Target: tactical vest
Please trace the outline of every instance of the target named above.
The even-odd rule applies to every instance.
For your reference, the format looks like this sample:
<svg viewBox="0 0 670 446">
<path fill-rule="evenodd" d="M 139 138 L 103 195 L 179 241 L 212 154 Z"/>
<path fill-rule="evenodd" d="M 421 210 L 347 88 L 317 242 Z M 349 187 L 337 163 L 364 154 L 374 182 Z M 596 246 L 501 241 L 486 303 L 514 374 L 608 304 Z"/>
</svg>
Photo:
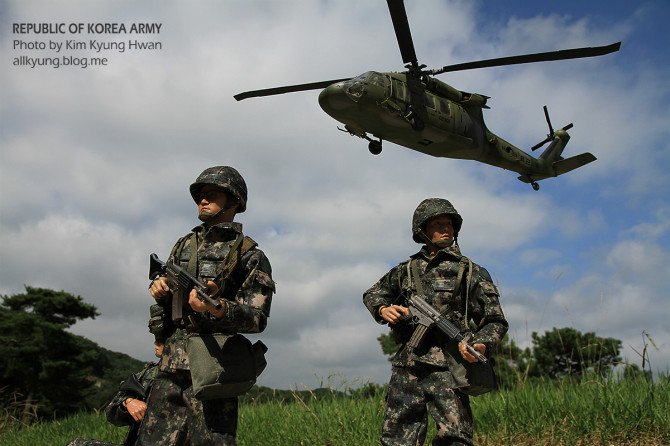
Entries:
<svg viewBox="0 0 670 446">
<path fill-rule="evenodd" d="M 212 298 L 217 299 L 223 295 L 231 275 L 243 255 L 258 245 L 252 238 L 239 234 L 234 240 L 223 242 L 216 242 L 216 248 L 206 253 L 202 258 L 198 259 L 198 233 L 194 231 L 190 234 L 180 238 L 174 246 L 171 252 L 170 257 L 193 276 L 198 278 L 203 284 L 212 281 L 219 287 L 217 292 Z M 185 295 L 179 296 L 173 296 L 172 313 L 172 320 L 180 316 L 179 314 L 183 308 L 190 312 L 190 306 L 184 304 L 188 302 L 188 290 L 180 290 Z"/>
<path fill-rule="evenodd" d="M 391 338 L 398 344 L 402 346 L 392 360 L 393 366 L 404 366 L 415 361 L 444 366 L 450 361 L 449 356 L 457 345 L 449 340 L 443 333 L 436 329 L 432 329 L 428 331 L 420 348 L 411 352 L 406 345 L 416 328 L 414 322 L 391 325 Z M 458 263 L 458 270 L 454 272 L 456 276 L 453 282 L 452 298 L 456 299 L 460 296 L 462 303 L 459 305 L 460 309 L 457 313 L 447 314 L 448 306 L 441 307 L 437 303 L 429 301 L 441 314 L 445 316 L 462 331 L 468 331 L 469 296 L 473 267 L 472 263 L 466 256 L 460 256 Z M 402 263 L 398 267 L 398 285 L 401 293 L 416 294 L 424 295 L 423 284 L 424 276 L 419 276 L 416 258 Z"/>
</svg>

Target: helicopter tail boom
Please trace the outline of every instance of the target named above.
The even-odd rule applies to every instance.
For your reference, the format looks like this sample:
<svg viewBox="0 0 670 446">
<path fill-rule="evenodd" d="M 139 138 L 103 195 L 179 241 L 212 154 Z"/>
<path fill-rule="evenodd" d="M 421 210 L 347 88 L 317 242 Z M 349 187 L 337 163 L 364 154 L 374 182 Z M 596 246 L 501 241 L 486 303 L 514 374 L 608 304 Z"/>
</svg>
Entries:
<svg viewBox="0 0 670 446">
<path fill-rule="evenodd" d="M 579 155 L 574 156 L 569 158 L 560 160 L 553 163 L 554 173 L 555 171 L 556 176 L 561 175 L 583 166 L 598 159 L 594 155 L 588 152 L 586 152 Z"/>
<path fill-rule="evenodd" d="M 592 154 L 588 152 L 565 159 L 560 159 L 551 163 L 552 174 L 547 173 L 545 174 L 524 174 L 518 177 L 520 181 L 531 184 L 534 190 L 539 190 L 539 184 L 536 182 L 550 177 L 556 177 L 564 174 L 583 166 L 596 160 L 597 158 Z"/>
</svg>

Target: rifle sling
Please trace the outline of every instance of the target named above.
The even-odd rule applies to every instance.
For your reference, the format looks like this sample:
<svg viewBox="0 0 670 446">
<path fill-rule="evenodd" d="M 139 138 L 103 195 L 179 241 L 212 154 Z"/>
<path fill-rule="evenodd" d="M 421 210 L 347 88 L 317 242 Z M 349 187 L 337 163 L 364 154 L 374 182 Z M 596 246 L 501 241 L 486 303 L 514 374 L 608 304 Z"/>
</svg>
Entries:
<svg viewBox="0 0 670 446">
<path fill-rule="evenodd" d="M 219 287 L 218 291 L 212 298 L 216 300 L 221 296 L 224 290 L 225 282 L 230 276 L 232 272 L 244 254 L 253 248 L 257 246 L 257 243 L 249 237 L 240 234 L 232 245 L 229 252 L 226 257 L 225 261 L 220 266 L 214 281 Z"/>
<path fill-rule="evenodd" d="M 458 296 L 465 271 L 467 269 L 465 292 L 465 312 L 464 316 L 466 325 L 468 324 L 468 309 L 469 291 L 472 274 L 472 262 L 469 258 L 462 256 L 459 262 L 459 269 L 456 283 L 454 289 L 453 296 Z M 410 284 L 413 282 L 419 296 L 425 296 L 422 281 L 418 271 L 417 259 L 412 259 L 408 264 L 408 269 L 411 275 Z M 415 337 L 424 334 L 418 332 L 421 326 L 418 326 L 411 338 L 415 340 Z M 444 316 L 444 312 L 440 311 L 440 314 Z"/>
<path fill-rule="evenodd" d="M 249 237 L 239 234 L 235 241 L 231 244 L 230 249 L 224 261 L 219 268 L 216 276 L 213 280 L 219 288 L 217 292 L 212 298 L 216 300 L 222 295 L 225 287 L 225 282 L 230 276 L 235 267 L 243 255 L 258 244 Z M 190 236 L 190 256 L 187 268 L 188 273 L 197 278 L 197 266 L 198 262 L 197 253 L 197 233 L 193 232 Z M 172 307 L 172 320 L 178 323 L 182 318 L 182 307 L 184 303 L 186 290 L 179 290 L 173 294 Z M 179 259 L 189 236 L 188 235 L 179 239 L 173 248 L 170 257 Z"/>
<path fill-rule="evenodd" d="M 465 297 L 465 306 L 464 319 L 467 326 L 468 322 L 468 312 L 469 290 L 471 282 L 472 272 L 472 262 L 468 257 L 462 256 L 459 262 L 459 269 L 456 283 L 454 289 L 453 295 L 456 296 L 459 294 L 463 279 L 464 273 L 467 268 L 466 282 Z"/>
</svg>

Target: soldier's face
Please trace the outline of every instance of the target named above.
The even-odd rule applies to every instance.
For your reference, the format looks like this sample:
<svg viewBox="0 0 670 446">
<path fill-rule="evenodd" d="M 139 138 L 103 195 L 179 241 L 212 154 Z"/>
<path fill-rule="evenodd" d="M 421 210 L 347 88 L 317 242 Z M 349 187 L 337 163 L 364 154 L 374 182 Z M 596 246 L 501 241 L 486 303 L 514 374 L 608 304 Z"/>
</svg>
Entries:
<svg viewBox="0 0 670 446">
<path fill-rule="evenodd" d="M 199 216 L 200 219 L 205 222 L 213 216 L 218 216 L 222 210 L 226 209 L 227 200 L 228 198 L 226 193 L 222 190 L 214 186 L 209 185 L 205 185 L 200 192 L 198 204 Z"/>
<path fill-rule="evenodd" d="M 427 221 L 425 230 L 426 234 L 431 240 L 434 243 L 438 242 L 450 246 L 453 242 L 454 230 L 451 217 L 447 215 L 439 215 L 432 218 Z"/>
</svg>

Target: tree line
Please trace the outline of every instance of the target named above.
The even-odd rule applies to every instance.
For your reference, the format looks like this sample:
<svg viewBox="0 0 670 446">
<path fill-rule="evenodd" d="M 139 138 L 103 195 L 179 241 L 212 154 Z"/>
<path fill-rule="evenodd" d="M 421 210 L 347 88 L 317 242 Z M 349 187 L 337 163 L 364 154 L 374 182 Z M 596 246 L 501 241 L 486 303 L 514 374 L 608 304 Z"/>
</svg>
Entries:
<svg viewBox="0 0 670 446">
<path fill-rule="evenodd" d="M 144 363 L 123 354 L 104 349 L 86 338 L 71 333 L 66 330 L 78 321 L 99 316 L 96 306 L 87 303 L 79 296 L 62 291 L 26 286 L 24 293 L 1 297 L 0 312 L 0 404 L 7 411 L 12 411 L 11 416 L 24 424 L 34 419 L 61 417 L 82 410 L 101 409 L 116 393 L 119 384 L 130 372 L 141 369 Z"/>
<path fill-rule="evenodd" d="M 532 379 L 549 378 L 557 381 L 565 378 L 584 379 L 595 375 L 606 378 L 612 376 L 613 368 L 622 364 L 622 378 L 629 379 L 642 374 L 651 379 L 651 371 L 643 370 L 634 364 L 624 363 L 620 356 L 622 341 L 611 337 L 603 338 L 592 332 L 583 333 L 571 327 L 555 328 L 542 334 L 533 331 L 531 336 L 532 346 L 522 349 L 507 335 L 498 350 L 491 356 L 500 388 L 511 388 Z M 390 334 L 382 334 L 377 339 L 384 353 L 391 360 L 400 347 L 392 338 Z"/>
</svg>

